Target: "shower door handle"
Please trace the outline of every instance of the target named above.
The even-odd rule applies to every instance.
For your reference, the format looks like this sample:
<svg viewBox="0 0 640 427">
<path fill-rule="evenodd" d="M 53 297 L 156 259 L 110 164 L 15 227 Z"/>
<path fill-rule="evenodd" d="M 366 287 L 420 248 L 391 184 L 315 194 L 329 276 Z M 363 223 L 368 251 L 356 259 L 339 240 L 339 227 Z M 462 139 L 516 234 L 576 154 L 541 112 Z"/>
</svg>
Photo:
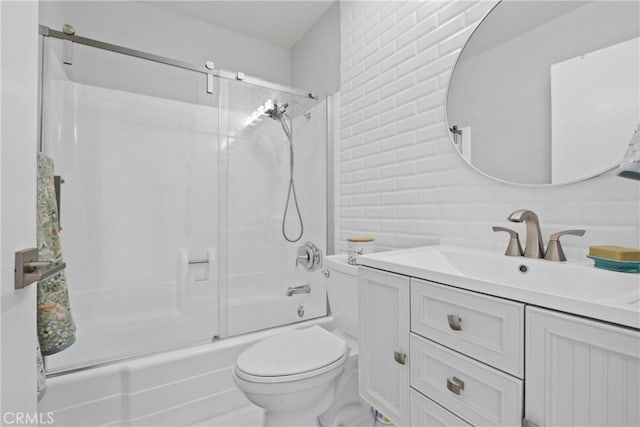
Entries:
<svg viewBox="0 0 640 427">
<path fill-rule="evenodd" d="M 54 187 L 55 197 L 57 209 L 57 214 L 58 230 L 62 230 L 61 223 L 61 185 L 66 181 L 59 175 L 54 175 Z"/>
</svg>

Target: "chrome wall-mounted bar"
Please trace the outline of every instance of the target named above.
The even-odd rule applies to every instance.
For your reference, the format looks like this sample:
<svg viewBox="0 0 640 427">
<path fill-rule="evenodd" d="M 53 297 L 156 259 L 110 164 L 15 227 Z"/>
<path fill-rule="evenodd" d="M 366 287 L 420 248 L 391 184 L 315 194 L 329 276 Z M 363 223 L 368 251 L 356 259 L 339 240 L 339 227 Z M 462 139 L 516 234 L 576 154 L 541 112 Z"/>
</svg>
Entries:
<svg viewBox="0 0 640 427">
<path fill-rule="evenodd" d="M 231 80 L 238 80 L 239 75 L 243 75 L 242 82 L 249 83 L 258 86 L 308 98 L 317 99 L 313 91 L 296 88 L 278 83 L 247 75 L 240 72 L 234 72 L 222 69 L 211 69 L 207 67 L 213 64 L 209 61 L 201 66 L 145 52 L 116 45 L 76 35 L 54 30 L 46 26 L 39 26 L 39 34 L 45 37 L 51 37 L 109 51 L 143 59 L 201 73 Z"/>
</svg>

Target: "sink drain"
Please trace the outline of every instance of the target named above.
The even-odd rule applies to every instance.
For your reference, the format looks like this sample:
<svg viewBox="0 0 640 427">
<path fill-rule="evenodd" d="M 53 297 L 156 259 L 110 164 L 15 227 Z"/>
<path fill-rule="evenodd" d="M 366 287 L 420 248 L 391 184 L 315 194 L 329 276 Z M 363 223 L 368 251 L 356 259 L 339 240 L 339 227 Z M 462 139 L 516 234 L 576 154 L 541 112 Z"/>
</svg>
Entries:
<svg viewBox="0 0 640 427">
<path fill-rule="evenodd" d="M 519 266 L 519 271 L 524 274 L 528 272 L 529 268 L 529 267 L 523 264 Z"/>
</svg>

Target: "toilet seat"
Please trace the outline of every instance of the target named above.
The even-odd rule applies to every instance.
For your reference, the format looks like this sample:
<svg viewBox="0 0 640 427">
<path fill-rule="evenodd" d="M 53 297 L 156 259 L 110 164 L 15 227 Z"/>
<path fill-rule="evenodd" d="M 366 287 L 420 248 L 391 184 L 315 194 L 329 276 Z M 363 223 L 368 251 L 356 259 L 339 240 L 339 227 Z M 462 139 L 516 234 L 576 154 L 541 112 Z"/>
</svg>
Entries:
<svg viewBox="0 0 640 427">
<path fill-rule="evenodd" d="M 337 368 L 341 368 L 348 356 L 349 350 L 345 341 L 317 325 L 307 329 L 291 331 L 274 336 L 258 343 L 246 350 L 238 357 L 234 371 L 238 377 L 247 381 L 258 383 L 274 383 L 295 381 L 320 375 Z"/>
</svg>

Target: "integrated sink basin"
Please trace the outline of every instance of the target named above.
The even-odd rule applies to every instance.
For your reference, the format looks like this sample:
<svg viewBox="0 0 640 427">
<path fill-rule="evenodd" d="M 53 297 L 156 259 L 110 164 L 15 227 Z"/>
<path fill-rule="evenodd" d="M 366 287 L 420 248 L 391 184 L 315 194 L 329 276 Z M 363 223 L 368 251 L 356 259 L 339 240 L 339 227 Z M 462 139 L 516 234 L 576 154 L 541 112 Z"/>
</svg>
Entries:
<svg viewBox="0 0 640 427">
<path fill-rule="evenodd" d="M 358 258 L 361 265 L 386 270 L 445 284 L 577 314 L 640 328 L 640 274 L 614 272 L 595 268 L 592 263 L 575 261 L 555 262 L 538 259 L 505 256 L 502 252 L 446 246 L 430 246 L 365 255 Z"/>
</svg>

